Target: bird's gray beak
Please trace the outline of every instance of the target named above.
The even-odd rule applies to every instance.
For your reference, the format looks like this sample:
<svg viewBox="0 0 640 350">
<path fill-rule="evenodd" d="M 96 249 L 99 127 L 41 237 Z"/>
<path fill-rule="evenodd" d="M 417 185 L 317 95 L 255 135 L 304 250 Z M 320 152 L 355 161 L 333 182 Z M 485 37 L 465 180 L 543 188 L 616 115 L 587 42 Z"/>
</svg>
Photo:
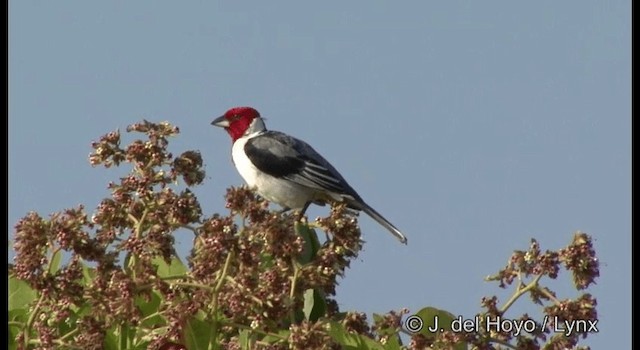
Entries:
<svg viewBox="0 0 640 350">
<path fill-rule="evenodd" d="M 230 125 L 229 121 L 223 116 L 221 116 L 212 121 L 211 124 L 215 126 L 226 128 L 228 128 Z"/>
</svg>

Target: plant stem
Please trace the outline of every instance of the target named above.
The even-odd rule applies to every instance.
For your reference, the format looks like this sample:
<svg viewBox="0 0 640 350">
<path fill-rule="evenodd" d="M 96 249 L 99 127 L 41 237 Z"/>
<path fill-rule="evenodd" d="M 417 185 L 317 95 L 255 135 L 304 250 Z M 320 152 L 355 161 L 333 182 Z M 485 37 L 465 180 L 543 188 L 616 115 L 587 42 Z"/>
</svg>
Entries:
<svg viewBox="0 0 640 350">
<path fill-rule="evenodd" d="M 525 287 L 521 288 L 519 287 L 518 289 L 504 305 L 499 310 L 502 315 L 508 310 L 511 305 L 517 301 L 521 296 L 534 289 L 538 288 L 538 283 L 542 276 L 543 275 L 537 275 L 530 283 L 525 285 Z"/>
<path fill-rule="evenodd" d="M 54 339 L 53 342 L 61 348 L 66 349 L 73 349 L 82 350 L 82 348 L 59 340 L 60 339 Z M 40 345 L 41 343 L 42 342 L 38 339 L 32 339 L 29 343 L 29 344 L 36 345 Z"/>
<path fill-rule="evenodd" d="M 197 283 L 187 282 L 175 282 L 174 285 L 178 286 L 191 287 L 200 288 L 211 291 L 215 291 L 215 288 L 210 286 Z"/>
<path fill-rule="evenodd" d="M 133 222 L 134 226 L 135 236 L 136 239 L 140 239 L 142 236 L 142 226 L 149 212 L 149 210 L 146 206 L 140 218 L 138 219 L 130 213 L 128 215 L 129 219 Z M 132 279 L 135 280 L 136 278 L 136 268 L 138 264 L 138 260 L 136 255 L 132 253 L 131 256 L 128 267 L 131 269 Z"/>
<path fill-rule="evenodd" d="M 289 298 L 290 298 L 292 304 L 295 304 L 295 294 L 297 283 L 297 281 L 300 269 L 298 263 L 294 260 L 296 259 L 291 259 L 291 265 L 292 265 L 294 269 L 294 273 L 292 277 L 290 292 Z M 290 320 L 291 324 L 295 324 L 295 312 L 294 308 L 290 308 Z"/>
<path fill-rule="evenodd" d="M 222 287 L 227 275 L 229 266 L 234 254 L 233 255 L 233 251 L 229 251 L 227 256 L 221 273 L 215 287 L 213 289 L 211 305 L 213 317 L 214 317 L 212 331 L 209 336 L 209 342 L 208 349 L 212 350 L 214 346 L 217 346 L 217 342 L 219 325 L 220 321 L 218 318 L 218 294 Z"/>
<path fill-rule="evenodd" d="M 149 212 L 149 208 L 147 207 L 146 206 L 139 220 L 135 221 L 135 218 L 133 218 L 135 225 L 135 235 L 138 239 L 142 237 L 142 226 Z"/>
<path fill-rule="evenodd" d="M 231 250 L 228 254 L 223 267 L 222 273 L 214 289 L 214 293 L 218 293 L 222 287 L 223 284 L 226 279 L 227 274 L 229 266 L 233 256 L 233 252 Z"/>
<path fill-rule="evenodd" d="M 181 228 L 183 228 L 191 231 L 197 236 L 199 235 L 198 230 L 198 229 L 190 225 L 184 224 L 178 226 Z"/>
<path fill-rule="evenodd" d="M 245 292 L 253 301 L 262 306 L 263 305 L 263 301 L 250 293 L 252 292 L 247 288 L 233 279 L 233 277 L 229 276 L 225 276 L 226 280 Z"/>
<path fill-rule="evenodd" d="M 548 288 L 544 287 L 538 287 L 538 290 L 539 292 L 547 297 L 557 305 L 561 305 L 561 301 L 554 296 L 551 292 L 549 292 Z"/>
<path fill-rule="evenodd" d="M 44 294 L 41 294 L 40 298 L 39 299 L 29 317 L 26 324 L 26 328 L 24 331 L 24 344 L 25 348 L 28 348 L 29 340 L 29 336 L 31 332 L 31 329 L 36 318 L 39 312 L 41 305 L 45 298 Z"/>
<path fill-rule="evenodd" d="M 77 327 L 66 334 L 62 336 L 57 340 L 62 341 L 63 341 L 68 338 L 72 336 L 73 336 L 79 332 L 79 330 Z"/>
<path fill-rule="evenodd" d="M 119 325 L 118 328 L 119 328 L 120 338 L 120 348 L 123 349 L 128 349 L 128 333 L 126 327 L 126 325 Z"/>
<path fill-rule="evenodd" d="M 52 248 L 52 251 L 51 256 L 48 263 L 46 272 L 49 274 L 51 274 L 52 265 L 55 258 L 55 255 L 63 249 L 60 247 L 59 247 L 55 249 Z M 53 247 L 53 243 L 49 243 L 51 244 L 51 247 Z"/>
</svg>

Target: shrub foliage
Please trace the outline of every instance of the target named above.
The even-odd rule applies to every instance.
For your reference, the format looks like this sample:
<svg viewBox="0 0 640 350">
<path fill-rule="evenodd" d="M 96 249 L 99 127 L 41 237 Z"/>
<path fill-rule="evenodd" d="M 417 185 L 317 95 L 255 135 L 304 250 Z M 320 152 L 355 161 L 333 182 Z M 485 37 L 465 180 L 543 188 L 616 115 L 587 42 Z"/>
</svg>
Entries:
<svg viewBox="0 0 640 350">
<path fill-rule="evenodd" d="M 106 134 L 92 144 L 91 165 L 108 167 L 128 165 L 130 173 L 107 186 L 111 193 L 89 214 L 82 205 L 44 217 L 31 211 L 15 225 L 14 240 L 15 259 L 9 268 L 9 349 L 427 349 L 563 349 L 575 346 L 597 326 L 596 299 L 585 291 L 600 274 L 590 235 L 578 232 L 567 246 L 555 251 L 543 251 L 534 239 L 526 251 L 514 251 L 506 267 L 487 279 L 512 290 L 512 296 L 501 304 L 496 296 L 483 297 L 474 330 L 455 329 L 456 315 L 430 306 L 410 314 L 408 309 L 373 315 L 371 322 L 363 312 L 338 310 L 335 287 L 352 260 L 357 257 L 363 243 L 355 214 L 340 205 L 333 205 L 329 215 L 311 222 L 297 213 L 283 213 L 269 210 L 268 203 L 246 188 L 230 188 L 226 195 L 227 214 L 205 215 L 192 189 L 206 178 L 199 152 L 187 151 L 175 157 L 168 151 L 169 139 L 180 132 L 172 124 L 143 121 L 129 126 L 126 131 L 142 136 L 123 147 L 121 134 L 117 131 Z M 574 298 L 562 298 L 543 284 L 545 279 L 555 279 L 561 269 L 569 271 L 578 293 Z M 525 294 L 541 308 L 541 318 L 506 313 Z M 174 235 L 192 234 L 193 248 L 184 263 L 174 252 Z M 528 327 L 524 333 L 495 326 L 497 320 L 508 318 Z M 443 330 L 430 332 L 436 318 Z M 570 335 L 566 330 L 568 324 L 578 325 Z M 324 232 L 322 241 L 316 231 Z"/>
</svg>

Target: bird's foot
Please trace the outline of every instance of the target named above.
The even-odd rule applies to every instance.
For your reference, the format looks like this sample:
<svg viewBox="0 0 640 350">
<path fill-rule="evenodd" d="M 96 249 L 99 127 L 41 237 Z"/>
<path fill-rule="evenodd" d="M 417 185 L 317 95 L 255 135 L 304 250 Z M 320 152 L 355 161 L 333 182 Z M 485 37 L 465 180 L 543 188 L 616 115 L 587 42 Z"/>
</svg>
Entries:
<svg viewBox="0 0 640 350">
<path fill-rule="evenodd" d="M 286 207 L 282 208 L 279 212 L 278 210 L 278 214 L 284 214 L 289 211 L 291 210 L 291 208 Z"/>
</svg>

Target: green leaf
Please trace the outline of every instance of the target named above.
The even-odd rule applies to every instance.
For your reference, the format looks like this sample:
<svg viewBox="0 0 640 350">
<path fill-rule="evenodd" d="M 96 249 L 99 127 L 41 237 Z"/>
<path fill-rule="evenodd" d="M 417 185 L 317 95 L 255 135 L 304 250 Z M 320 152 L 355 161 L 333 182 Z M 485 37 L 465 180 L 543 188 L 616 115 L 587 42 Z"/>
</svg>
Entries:
<svg viewBox="0 0 640 350">
<path fill-rule="evenodd" d="M 8 313 L 8 319 L 9 321 L 18 322 L 26 322 L 28 318 L 28 310 L 26 309 L 20 308 L 22 309 L 17 309 L 9 310 Z"/>
<path fill-rule="evenodd" d="M 329 323 L 330 327 L 328 332 L 332 339 L 340 345 L 342 349 L 359 350 L 385 350 L 386 347 L 370 338 L 356 333 L 349 333 L 341 323 L 333 321 Z"/>
<path fill-rule="evenodd" d="M 82 318 L 82 317 L 90 314 L 93 312 L 92 307 L 93 306 L 89 303 L 85 302 L 85 303 L 81 305 L 78 309 L 74 311 L 74 315 L 78 318 Z"/>
<path fill-rule="evenodd" d="M 15 329 L 10 328 L 9 331 L 8 338 L 9 336 L 8 348 L 6 349 L 11 350 L 16 350 L 17 348 L 17 343 L 15 340 L 16 337 L 18 333 L 18 330 L 14 328 Z"/>
<path fill-rule="evenodd" d="M 391 336 L 397 333 L 398 329 L 394 328 L 396 327 L 390 327 L 388 326 L 384 328 L 378 328 L 376 333 L 380 336 Z M 379 324 L 384 323 L 385 317 L 381 315 L 374 313 L 373 316 L 374 324 Z"/>
<path fill-rule="evenodd" d="M 265 269 L 269 269 L 275 265 L 275 261 L 273 256 L 265 251 L 264 251 L 260 253 L 260 266 L 261 266 Z"/>
<path fill-rule="evenodd" d="M 252 343 L 249 330 L 245 329 L 244 329 L 239 332 L 238 338 L 238 342 L 242 350 L 251 350 L 251 343 Z"/>
<path fill-rule="evenodd" d="M 68 317 L 63 320 L 56 323 L 56 325 L 58 330 L 58 334 L 63 335 L 67 334 L 77 328 L 77 324 L 78 318 L 74 312 L 70 310 L 70 313 Z"/>
<path fill-rule="evenodd" d="M 139 350 L 147 349 L 149 341 L 137 339 L 134 338 L 135 328 L 127 326 L 119 325 L 117 326 L 113 326 L 106 330 L 103 342 L 103 349 L 116 349 Z"/>
<path fill-rule="evenodd" d="M 83 283 L 86 285 L 90 285 L 92 281 L 93 281 L 96 274 L 96 273 L 95 269 L 90 267 L 83 263 L 80 265 L 82 265 Z"/>
<path fill-rule="evenodd" d="M 103 343 L 105 349 L 118 349 L 117 344 L 118 344 L 116 335 L 114 333 L 112 328 L 111 330 L 107 330 L 105 336 Z"/>
<path fill-rule="evenodd" d="M 125 254 L 123 267 L 128 274 L 133 266 L 132 260 L 135 261 L 135 256 L 132 255 L 130 251 L 126 251 L 128 252 Z"/>
<path fill-rule="evenodd" d="M 26 323 L 28 316 L 28 309 L 17 309 L 9 310 L 8 315 L 9 321 Z M 16 336 L 22 329 L 22 327 L 17 325 L 9 325 L 8 329 L 9 333 L 8 337 L 9 339 L 9 345 L 8 349 L 12 350 L 17 349 L 17 344 L 15 341 Z"/>
<path fill-rule="evenodd" d="M 334 322 L 330 322 L 329 334 L 333 340 L 340 344 L 343 348 L 347 348 L 358 349 L 361 343 L 358 338 L 356 334 L 348 333 L 341 323 Z"/>
<path fill-rule="evenodd" d="M 414 316 L 418 316 L 422 320 L 423 324 L 422 328 L 418 332 L 429 338 L 434 338 L 435 334 L 431 331 L 436 328 L 440 332 L 451 329 L 452 322 L 457 318 L 452 313 L 432 307 L 425 307 L 417 312 Z M 410 332 L 414 330 L 407 328 Z M 407 323 L 405 323 L 405 327 L 407 327 Z"/>
<path fill-rule="evenodd" d="M 298 260 L 303 265 L 308 263 L 312 261 L 316 255 L 321 246 L 316 233 L 315 230 L 310 229 L 308 225 L 296 222 L 294 226 L 296 231 L 304 240 L 304 244 L 303 251 L 301 255 Z"/>
<path fill-rule="evenodd" d="M 217 334 L 212 334 L 212 325 L 208 322 L 202 321 L 195 318 L 191 318 L 188 322 L 184 330 L 184 336 L 186 343 L 186 348 L 192 350 L 207 350 L 210 342 L 210 338 L 216 339 Z"/>
<path fill-rule="evenodd" d="M 289 338 L 290 332 L 289 330 L 281 330 L 276 334 L 279 336 L 267 335 L 262 339 L 262 341 L 267 343 L 272 344 L 279 342 L 281 342 L 284 338 L 285 340 Z"/>
<path fill-rule="evenodd" d="M 162 278 L 171 277 L 178 277 L 183 276 L 187 273 L 188 269 L 180 259 L 176 256 L 172 256 L 170 263 L 168 265 L 162 257 L 156 257 L 152 259 L 152 263 L 157 266 L 157 270 L 158 276 Z"/>
<path fill-rule="evenodd" d="M 317 290 L 311 289 L 307 289 L 304 293 L 304 301 L 303 312 L 306 319 L 313 322 L 317 321 L 319 318 L 324 316 L 327 310 L 327 305 L 322 292 Z"/>
<path fill-rule="evenodd" d="M 135 328 L 130 326 L 127 324 L 117 326 L 114 330 L 114 333 L 116 337 L 116 340 L 119 344 L 119 349 L 123 349 L 127 348 L 127 344 L 131 344 L 135 334 Z"/>
<path fill-rule="evenodd" d="M 10 276 L 8 281 L 9 287 L 8 310 L 24 309 L 28 309 L 31 303 L 35 300 L 37 296 L 37 292 L 30 287 L 26 282 L 18 279 L 14 276 Z"/>
<path fill-rule="evenodd" d="M 50 262 L 50 264 L 49 273 L 53 275 L 54 274 L 59 270 L 61 262 L 62 256 L 62 250 L 56 250 L 52 256 Z"/>
<path fill-rule="evenodd" d="M 159 309 L 162 299 L 159 293 L 155 291 L 152 291 L 149 301 L 140 296 L 136 297 L 135 302 L 136 305 L 141 312 L 144 321 L 140 324 L 144 327 L 152 328 L 156 325 L 160 324 L 164 324 L 164 320 L 158 313 Z M 150 315 L 154 315 L 150 317 Z"/>
<path fill-rule="evenodd" d="M 401 345 L 401 341 L 397 333 L 388 337 L 387 341 L 384 345 L 385 350 L 400 350 L 402 349 Z"/>
<path fill-rule="evenodd" d="M 459 318 L 450 312 L 432 307 L 425 307 L 412 316 L 409 316 L 405 321 L 405 329 L 411 332 L 413 331 L 422 334 L 428 339 L 432 339 L 436 337 L 436 333 L 433 332 L 434 330 L 438 332 L 451 331 L 453 322 Z M 463 350 L 467 349 L 466 343 L 459 343 L 453 348 L 456 350 Z M 409 328 L 415 327 L 418 321 L 417 316 L 422 323 L 421 329 L 415 331 Z M 413 321 L 414 321 L 413 326 L 408 325 Z"/>
</svg>

